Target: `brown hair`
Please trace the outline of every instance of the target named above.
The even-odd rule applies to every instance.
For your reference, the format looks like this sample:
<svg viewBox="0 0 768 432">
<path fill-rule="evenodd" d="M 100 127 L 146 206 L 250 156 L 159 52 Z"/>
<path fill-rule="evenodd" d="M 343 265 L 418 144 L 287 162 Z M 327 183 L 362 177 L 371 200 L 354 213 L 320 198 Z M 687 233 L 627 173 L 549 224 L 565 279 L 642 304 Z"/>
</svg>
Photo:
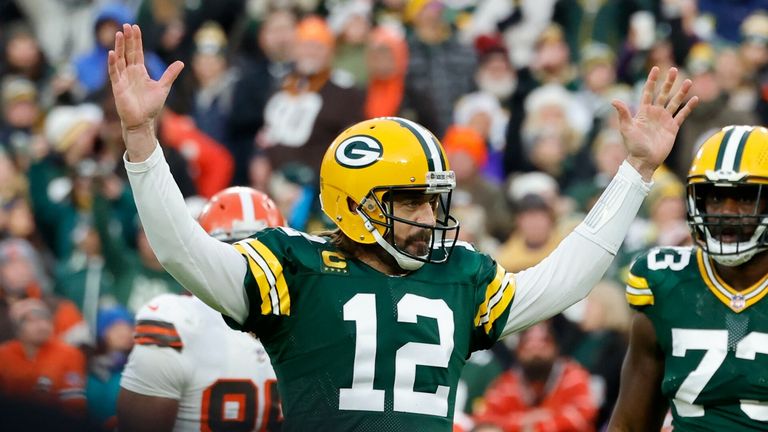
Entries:
<svg viewBox="0 0 768 432">
<path fill-rule="evenodd" d="M 354 241 L 338 228 L 331 230 L 327 230 L 315 233 L 313 234 L 322 237 L 330 238 L 330 243 L 343 253 L 349 257 L 356 257 L 360 253 L 364 252 L 366 245 Z"/>
</svg>

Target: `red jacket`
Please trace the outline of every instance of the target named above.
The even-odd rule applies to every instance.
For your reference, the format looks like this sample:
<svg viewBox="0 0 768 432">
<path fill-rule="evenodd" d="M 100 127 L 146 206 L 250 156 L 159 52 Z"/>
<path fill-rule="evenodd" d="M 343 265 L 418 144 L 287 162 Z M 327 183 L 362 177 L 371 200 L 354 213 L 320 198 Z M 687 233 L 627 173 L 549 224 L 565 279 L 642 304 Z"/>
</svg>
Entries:
<svg viewBox="0 0 768 432">
<path fill-rule="evenodd" d="M 594 422 L 597 412 L 597 406 L 590 393 L 590 376 L 588 372 L 573 361 L 560 361 L 555 363 L 552 372 L 544 390 L 546 394 L 537 405 L 533 404 L 531 391 L 522 377 L 521 372 L 514 369 L 506 372 L 499 377 L 484 394 L 484 405 L 473 415 L 476 423 L 491 423 L 501 426 L 506 432 L 527 431 L 567 432 L 594 432 Z"/>
<path fill-rule="evenodd" d="M 191 176 L 195 183 L 199 195 L 208 198 L 230 185 L 234 172 L 234 160 L 229 151 L 221 144 L 198 129 L 190 117 L 176 114 L 166 110 L 161 117 L 160 139 L 163 143 L 179 151 L 188 162 Z"/>
</svg>

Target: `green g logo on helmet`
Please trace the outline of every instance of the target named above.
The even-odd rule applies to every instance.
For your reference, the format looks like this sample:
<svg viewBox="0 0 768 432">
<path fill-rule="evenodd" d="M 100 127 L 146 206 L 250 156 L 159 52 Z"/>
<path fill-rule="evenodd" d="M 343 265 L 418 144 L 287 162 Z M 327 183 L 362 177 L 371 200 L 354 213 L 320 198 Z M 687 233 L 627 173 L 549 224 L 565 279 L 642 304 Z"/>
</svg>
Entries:
<svg viewBox="0 0 768 432">
<path fill-rule="evenodd" d="M 458 236 L 459 223 L 450 213 L 450 202 L 455 183 L 455 174 L 451 171 L 444 151 L 438 139 L 424 127 L 407 119 L 395 117 L 384 117 L 366 120 L 351 126 L 338 135 L 328 148 L 321 163 L 319 183 L 321 207 L 323 211 L 349 239 L 360 244 L 378 244 L 394 257 L 403 269 L 414 269 L 426 262 L 437 263 L 446 261 Z M 393 213 L 393 199 L 401 193 L 438 194 L 435 224 L 426 225 L 397 217 Z M 395 221 L 430 231 L 432 244 L 426 256 L 411 255 L 398 248 L 392 237 Z"/>
<path fill-rule="evenodd" d="M 349 168 L 363 168 L 371 165 L 380 159 L 383 153 L 383 149 L 381 143 L 373 137 L 364 135 L 357 135 L 348 138 L 338 145 L 335 152 L 335 158 L 340 165 Z"/>
</svg>

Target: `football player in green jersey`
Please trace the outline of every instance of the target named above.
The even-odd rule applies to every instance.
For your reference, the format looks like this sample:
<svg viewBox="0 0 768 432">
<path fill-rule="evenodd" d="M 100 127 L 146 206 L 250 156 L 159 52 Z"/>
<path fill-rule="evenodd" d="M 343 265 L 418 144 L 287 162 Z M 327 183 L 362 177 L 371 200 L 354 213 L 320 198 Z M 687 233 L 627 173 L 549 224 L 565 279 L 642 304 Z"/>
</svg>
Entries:
<svg viewBox="0 0 768 432">
<path fill-rule="evenodd" d="M 276 372 L 287 431 L 451 431 L 458 380 L 465 361 L 472 351 L 488 347 L 501 337 L 552 316 L 585 296 L 606 270 L 646 194 L 652 175 L 668 154 L 680 125 L 698 101 L 694 97 L 684 104 L 691 82 L 687 80 L 673 92 L 677 71 L 672 68 L 655 96 L 660 70 L 653 67 L 634 119 L 624 103 L 615 102 L 629 156 L 590 214 L 542 263 L 518 274 L 508 273 L 491 258 L 456 240 L 459 225 L 450 213 L 450 198 L 456 182 L 439 141 L 422 126 L 402 118 L 380 118 L 363 121 L 344 130 L 327 149 L 320 171 L 320 200 L 324 211 L 339 227 L 329 236 L 314 236 L 287 228 L 267 229 L 230 246 L 207 235 L 188 214 L 154 134 L 153 122 L 183 64 L 173 63 L 158 82 L 150 79 L 144 67 L 139 26 L 124 25 L 109 56 L 110 79 L 126 143 L 125 164 L 144 229 L 161 263 L 184 286 L 222 314 L 231 326 L 257 333 L 266 349 Z M 223 400 L 236 405 L 239 395 L 223 395 Z"/>
<path fill-rule="evenodd" d="M 640 312 L 634 318 L 629 347 L 622 374 L 620 395 L 609 429 L 613 431 L 658 431 L 669 405 L 672 410 L 674 431 L 768 431 L 768 303 L 762 299 L 768 292 L 768 140 L 768 130 L 762 127 L 728 126 L 709 137 L 698 151 L 687 177 L 688 220 L 695 242 L 692 248 L 654 248 L 634 262 L 627 280 L 626 296 L 631 306 Z"/>
</svg>

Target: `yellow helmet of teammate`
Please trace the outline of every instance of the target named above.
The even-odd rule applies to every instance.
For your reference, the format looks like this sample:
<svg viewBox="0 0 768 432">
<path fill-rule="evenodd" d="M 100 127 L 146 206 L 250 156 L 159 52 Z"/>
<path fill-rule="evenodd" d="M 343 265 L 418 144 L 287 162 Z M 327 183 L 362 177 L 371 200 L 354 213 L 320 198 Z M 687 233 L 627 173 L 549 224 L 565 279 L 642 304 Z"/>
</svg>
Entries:
<svg viewBox="0 0 768 432">
<path fill-rule="evenodd" d="M 368 120 L 355 124 L 340 134 L 325 153 L 320 170 L 320 198 L 323 211 L 329 216 L 344 234 L 354 241 L 363 244 L 379 243 L 405 270 L 414 270 L 427 262 L 443 262 L 447 260 L 458 236 L 459 223 L 450 214 L 451 195 L 455 185 L 455 175 L 449 168 L 445 153 L 438 139 L 423 126 L 404 118 L 387 117 Z M 426 225 L 399 217 L 393 213 L 392 196 L 398 191 L 420 191 L 426 194 L 440 194 L 435 226 Z M 394 239 L 393 225 L 395 221 L 432 230 L 431 247 L 425 256 L 413 255 L 398 247 Z"/>
<path fill-rule="evenodd" d="M 727 126 L 704 141 L 696 154 L 687 178 L 687 196 L 688 220 L 695 242 L 718 262 L 724 265 L 735 266 L 745 263 L 757 253 L 768 248 L 768 128 L 754 126 Z M 712 210 L 722 205 L 728 198 L 734 200 L 740 208 L 739 214 L 707 211 L 707 202 Z"/>
</svg>

